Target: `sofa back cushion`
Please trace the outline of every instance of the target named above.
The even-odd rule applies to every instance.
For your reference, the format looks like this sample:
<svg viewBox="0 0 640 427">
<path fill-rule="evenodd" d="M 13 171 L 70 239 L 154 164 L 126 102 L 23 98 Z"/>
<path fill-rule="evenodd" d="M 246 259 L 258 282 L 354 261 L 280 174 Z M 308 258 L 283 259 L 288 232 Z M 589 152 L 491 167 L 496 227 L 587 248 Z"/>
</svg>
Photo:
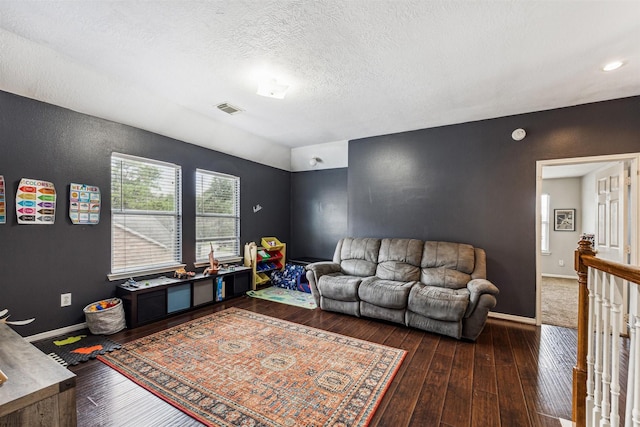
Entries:
<svg viewBox="0 0 640 427">
<path fill-rule="evenodd" d="M 365 277 L 375 275 L 381 241 L 380 239 L 372 238 L 344 238 L 338 243 L 338 247 L 334 256 L 334 262 L 340 264 L 342 273 L 348 275 Z"/>
<path fill-rule="evenodd" d="M 421 274 L 420 281 L 427 285 L 444 287 L 454 289 L 464 288 L 471 279 L 471 274 L 474 270 L 475 260 L 475 254 L 473 246 L 466 244 L 458 243 L 426 241 L 424 246 L 421 263 Z"/>
<path fill-rule="evenodd" d="M 420 240 L 410 239 L 383 239 L 381 243 L 377 267 L 375 275 L 380 279 L 407 282 L 420 280 L 420 269 L 424 242 Z"/>
</svg>

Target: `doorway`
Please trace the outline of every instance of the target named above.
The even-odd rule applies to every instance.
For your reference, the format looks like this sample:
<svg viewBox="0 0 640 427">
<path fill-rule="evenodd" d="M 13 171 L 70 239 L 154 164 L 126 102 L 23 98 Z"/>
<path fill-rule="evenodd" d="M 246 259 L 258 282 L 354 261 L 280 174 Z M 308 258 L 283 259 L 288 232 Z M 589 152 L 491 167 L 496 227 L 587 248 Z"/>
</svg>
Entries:
<svg viewBox="0 0 640 427">
<path fill-rule="evenodd" d="M 637 264 L 638 233 L 638 198 L 640 194 L 638 187 L 638 166 L 640 162 L 640 153 L 537 161 L 536 201 L 536 325 L 543 324 L 543 289 L 548 289 L 555 282 L 570 285 L 572 280 L 578 280 L 573 265 L 574 252 L 581 234 L 586 233 L 597 234 L 599 224 L 597 171 L 616 165 L 622 165 L 631 173 L 625 183 L 627 202 L 624 220 L 628 230 L 625 234 L 625 251 L 628 255 L 625 261 L 631 264 Z M 557 292 L 564 292 L 559 288 L 554 288 L 555 295 L 546 296 L 554 301 L 544 300 L 545 313 L 562 311 L 559 304 L 556 309 L 552 304 L 560 299 Z M 547 207 L 549 216 L 545 219 L 542 211 L 541 196 L 549 189 L 556 195 Z M 545 314 L 548 319 L 545 323 L 554 324 L 556 319 L 551 319 Z M 577 326 L 577 310 L 569 311 L 568 317 L 575 313 Z M 562 295 L 567 300 L 571 300 L 571 295 Z M 565 321 L 561 326 L 568 326 Z M 577 191 L 581 194 L 571 194 Z M 571 225 L 567 226 L 567 219 Z"/>
</svg>

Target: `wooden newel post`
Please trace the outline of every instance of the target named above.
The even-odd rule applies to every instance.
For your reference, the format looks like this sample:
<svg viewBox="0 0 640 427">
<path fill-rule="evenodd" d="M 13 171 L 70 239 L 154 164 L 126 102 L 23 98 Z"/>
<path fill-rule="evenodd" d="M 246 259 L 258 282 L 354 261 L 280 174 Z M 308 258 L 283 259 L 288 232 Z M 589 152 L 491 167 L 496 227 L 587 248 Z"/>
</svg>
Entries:
<svg viewBox="0 0 640 427">
<path fill-rule="evenodd" d="M 592 245 L 592 241 L 582 238 L 578 244 L 578 248 L 575 252 L 574 267 L 578 276 L 579 293 L 578 300 L 578 327 L 577 360 L 576 365 L 573 370 L 572 418 L 575 423 L 576 427 L 584 427 L 586 422 L 586 400 L 587 392 L 586 388 L 587 376 L 588 329 L 589 305 L 588 299 L 589 295 L 587 284 L 588 267 L 582 262 L 581 255 L 595 255 Z"/>
</svg>

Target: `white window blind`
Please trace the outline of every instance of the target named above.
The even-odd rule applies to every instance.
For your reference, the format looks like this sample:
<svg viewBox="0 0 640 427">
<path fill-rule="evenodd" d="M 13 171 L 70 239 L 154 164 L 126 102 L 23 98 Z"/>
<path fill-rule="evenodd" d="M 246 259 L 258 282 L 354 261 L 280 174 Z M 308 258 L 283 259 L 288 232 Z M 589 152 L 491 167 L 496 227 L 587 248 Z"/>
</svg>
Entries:
<svg viewBox="0 0 640 427">
<path fill-rule="evenodd" d="M 161 271 L 169 271 L 181 264 L 181 168 L 173 164 L 115 153 L 111 157 L 111 227 L 111 279 L 130 275 L 139 275 Z"/>
<path fill-rule="evenodd" d="M 550 214 L 550 194 L 542 194 L 540 203 L 541 211 L 541 252 L 545 253 L 549 252 Z"/>
<path fill-rule="evenodd" d="M 196 173 L 196 261 L 206 261 L 212 247 L 214 250 L 216 259 L 222 260 L 226 258 L 238 257 L 240 253 L 240 181 L 239 177 L 198 169 Z"/>
</svg>

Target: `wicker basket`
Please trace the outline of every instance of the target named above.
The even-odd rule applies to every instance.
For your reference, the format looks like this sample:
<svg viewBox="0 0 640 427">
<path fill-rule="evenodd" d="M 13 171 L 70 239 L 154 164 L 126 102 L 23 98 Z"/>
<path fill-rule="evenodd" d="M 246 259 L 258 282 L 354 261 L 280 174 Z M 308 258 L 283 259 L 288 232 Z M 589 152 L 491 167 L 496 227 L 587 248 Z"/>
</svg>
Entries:
<svg viewBox="0 0 640 427">
<path fill-rule="evenodd" d="M 122 301 L 118 298 L 114 298 L 108 301 L 116 302 L 116 305 L 99 311 L 91 311 L 90 307 L 100 302 L 93 303 L 86 306 L 83 310 L 84 311 L 87 325 L 91 333 L 95 335 L 107 335 L 116 333 L 126 328 L 126 325 Z"/>
</svg>

